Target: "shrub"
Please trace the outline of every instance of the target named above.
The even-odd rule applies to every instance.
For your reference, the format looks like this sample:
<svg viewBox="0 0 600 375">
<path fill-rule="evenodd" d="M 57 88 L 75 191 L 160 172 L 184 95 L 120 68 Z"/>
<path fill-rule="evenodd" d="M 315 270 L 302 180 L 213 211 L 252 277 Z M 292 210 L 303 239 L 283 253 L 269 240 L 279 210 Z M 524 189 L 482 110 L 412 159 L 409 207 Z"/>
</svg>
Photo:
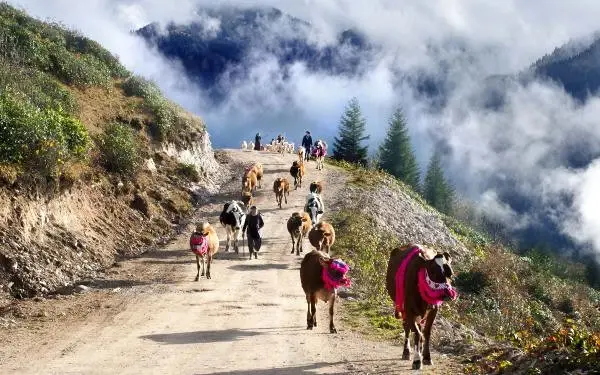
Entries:
<svg viewBox="0 0 600 375">
<path fill-rule="evenodd" d="M 157 140 L 162 141 L 168 138 L 177 120 L 177 115 L 171 103 L 164 98 L 159 88 L 152 82 L 142 77 L 136 76 L 132 76 L 123 82 L 121 86 L 127 95 L 132 96 L 138 96 L 143 98 L 146 107 L 154 114 L 154 120 L 150 126 L 151 133 Z"/>
<path fill-rule="evenodd" d="M 192 164 L 179 163 L 176 170 L 177 174 L 193 182 L 199 182 L 200 180 L 200 175 L 195 166 Z"/>
<path fill-rule="evenodd" d="M 85 155 L 89 144 L 89 136 L 84 126 L 76 119 L 60 111 L 52 109 L 40 110 L 28 101 L 26 96 L 5 91 L 0 94 L 0 148 L 0 163 L 21 165 L 28 174 L 51 178 L 59 177 L 62 165 L 69 159 L 80 159 Z"/>
<path fill-rule="evenodd" d="M 487 287 L 491 284 L 489 278 L 484 272 L 475 270 L 471 270 L 459 273 L 454 280 L 454 284 L 461 292 L 475 294 L 479 294 Z"/>
<path fill-rule="evenodd" d="M 137 170 L 140 164 L 139 148 L 140 148 L 134 133 L 129 127 L 116 123 L 108 124 L 104 134 L 99 138 L 99 147 L 101 155 L 101 160 L 104 167 L 107 171 L 124 174 L 132 174 Z"/>
</svg>

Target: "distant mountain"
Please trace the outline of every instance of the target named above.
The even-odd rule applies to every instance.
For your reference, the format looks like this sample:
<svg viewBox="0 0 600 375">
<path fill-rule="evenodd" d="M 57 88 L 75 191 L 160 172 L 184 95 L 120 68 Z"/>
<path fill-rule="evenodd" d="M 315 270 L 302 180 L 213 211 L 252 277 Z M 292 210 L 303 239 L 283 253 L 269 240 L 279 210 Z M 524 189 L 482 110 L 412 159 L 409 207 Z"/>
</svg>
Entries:
<svg viewBox="0 0 600 375">
<path fill-rule="evenodd" d="M 575 98 L 581 101 L 585 101 L 590 95 L 597 95 L 600 87 L 600 33 L 596 33 L 588 37 L 580 40 L 572 41 L 559 48 L 555 49 L 554 52 L 541 58 L 532 65 L 529 72 L 533 74 L 533 77 L 549 79 L 564 87 L 565 91 Z"/>
<path fill-rule="evenodd" d="M 201 10 L 197 21 L 184 25 L 169 23 L 163 31 L 158 24 L 152 23 L 135 32 L 167 57 L 178 60 L 182 63 L 188 74 L 206 89 L 210 90 L 216 100 L 221 99 L 226 93 L 227 86 L 245 77 L 252 62 L 274 57 L 283 67 L 288 67 L 297 62 L 304 62 L 310 71 L 322 71 L 337 75 L 361 75 L 363 63 L 367 62 L 374 47 L 368 43 L 364 35 L 355 30 L 346 30 L 339 34 L 335 43 L 321 47 L 308 41 L 313 27 L 308 23 L 290 16 L 274 8 L 244 8 L 221 7 Z"/>
</svg>

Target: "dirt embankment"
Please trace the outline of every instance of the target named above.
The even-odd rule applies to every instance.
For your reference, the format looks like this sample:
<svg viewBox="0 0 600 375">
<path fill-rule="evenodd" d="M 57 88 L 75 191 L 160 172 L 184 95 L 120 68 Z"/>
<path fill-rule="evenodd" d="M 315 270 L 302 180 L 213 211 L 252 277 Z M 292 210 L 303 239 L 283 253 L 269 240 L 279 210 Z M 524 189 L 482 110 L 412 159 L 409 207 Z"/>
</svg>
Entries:
<svg viewBox="0 0 600 375">
<path fill-rule="evenodd" d="M 92 181 L 76 184 L 63 193 L 50 197 L 38 196 L 7 188 L 0 189 L 0 307 L 12 297 L 29 297 L 59 291 L 72 285 L 75 281 L 96 276 L 98 272 L 110 266 L 120 257 L 134 256 L 166 242 L 186 221 L 193 212 L 193 205 L 202 203 L 219 188 L 219 180 L 223 174 L 215 158 L 207 133 L 197 134 L 196 141 L 185 148 L 162 144 L 143 162 L 143 170 L 131 180 L 120 179 L 99 173 Z M 177 174 L 178 163 L 193 164 L 199 172 L 200 181 L 195 183 Z"/>
</svg>

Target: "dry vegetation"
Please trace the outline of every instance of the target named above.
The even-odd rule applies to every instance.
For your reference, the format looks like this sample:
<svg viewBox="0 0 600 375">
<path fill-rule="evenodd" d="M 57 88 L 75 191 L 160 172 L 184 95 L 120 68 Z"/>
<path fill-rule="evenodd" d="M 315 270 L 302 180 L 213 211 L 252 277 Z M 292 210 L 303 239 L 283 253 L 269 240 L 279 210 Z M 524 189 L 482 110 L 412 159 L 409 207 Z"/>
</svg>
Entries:
<svg viewBox="0 0 600 375">
<path fill-rule="evenodd" d="M 454 283 L 459 291 L 459 300 L 443 305 L 441 317 L 434 328 L 434 340 L 438 350 L 450 352 L 463 358 L 466 372 L 476 374 L 499 372 L 558 373 L 575 369 L 599 370 L 600 362 L 600 293 L 585 284 L 584 266 L 551 255 L 533 251 L 521 257 L 500 245 L 491 243 L 487 237 L 454 219 L 435 212 L 404 184 L 379 171 L 331 162 L 350 173 L 350 184 L 344 193 L 346 202 L 362 202 L 337 213 L 332 219 L 339 237 L 332 251 L 348 261 L 352 267 L 353 291 L 359 296 L 347 315 L 350 323 L 359 328 L 365 322 L 381 337 L 398 338 L 401 334 L 401 325 L 393 317 L 393 306 L 384 289 L 384 280 L 389 252 L 396 245 L 410 241 L 427 244 L 439 249 L 450 250 L 455 260 L 454 268 L 457 273 Z M 395 208 L 396 214 L 392 215 L 380 207 L 375 207 L 367 196 L 386 197 L 385 204 Z M 427 221 L 417 220 L 414 215 L 428 215 Z M 449 234 L 460 244 L 446 239 Z M 402 201 L 411 196 L 410 205 Z M 443 221 L 443 225 L 437 225 L 436 220 Z"/>
</svg>

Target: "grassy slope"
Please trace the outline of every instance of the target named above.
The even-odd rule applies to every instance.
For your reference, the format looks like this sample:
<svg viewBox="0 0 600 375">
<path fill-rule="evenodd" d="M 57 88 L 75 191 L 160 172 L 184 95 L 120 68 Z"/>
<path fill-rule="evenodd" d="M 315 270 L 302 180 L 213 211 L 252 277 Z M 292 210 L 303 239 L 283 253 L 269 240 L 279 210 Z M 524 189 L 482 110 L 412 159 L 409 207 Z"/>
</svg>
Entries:
<svg viewBox="0 0 600 375">
<path fill-rule="evenodd" d="M 0 4 L 0 149 L 0 233 L 7 240 L 0 248 L 0 291 L 9 290 L 16 297 L 51 291 L 62 284 L 87 275 L 110 264 L 116 254 L 131 255 L 154 243 L 157 237 L 172 232 L 172 225 L 192 213 L 190 186 L 204 178 L 201 167 L 182 164 L 161 150 L 167 142 L 179 149 L 186 149 L 204 141 L 207 135 L 202 120 L 187 113 L 164 97 L 155 85 L 131 74 L 106 50 L 97 43 L 59 25 L 38 21 L 4 3 Z M 145 169 L 145 160 L 151 158 L 156 162 L 157 172 Z M 72 243 L 87 243 L 89 247 L 100 246 L 102 250 L 76 248 Z M 45 211 L 49 218 L 39 222 L 37 215 Z M 70 256 L 83 251 L 83 261 Z M 206 157 L 208 164 L 213 157 L 209 146 Z M 84 260 L 87 266 L 79 267 Z"/>
<path fill-rule="evenodd" d="M 463 355 L 467 372 L 484 373 L 500 369 L 513 370 L 529 367 L 532 361 L 538 359 L 532 373 L 559 371 L 571 368 L 600 366 L 597 361 L 600 349 L 600 315 L 598 308 L 600 293 L 584 284 L 584 267 L 568 261 L 533 252 L 524 257 L 518 256 L 501 246 L 490 243 L 484 235 L 449 217 L 437 214 L 447 224 L 445 229 L 466 246 L 468 252 L 451 251 L 455 259 L 454 267 L 458 274 L 453 283 L 460 292 L 459 300 L 444 305 L 434 335 L 434 341 L 439 349 Z M 409 238 L 403 229 L 395 230 L 388 224 L 382 225 L 381 209 L 370 209 L 363 206 L 363 211 L 351 206 L 337 213 L 332 219 L 336 232 L 335 254 L 349 261 L 352 267 L 353 288 L 360 298 L 350 306 L 350 324 L 385 338 L 397 338 L 401 333 L 401 325 L 392 317 L 393 305 L 385 290 L 385 272 L 390 249 Z M 432 211 L 419 196 L 402 183 L 381 172 L 362 169 L 345 164 L 333 163 L 349 172 L 351 176 L 352 199 L 374 195 L 385 190 L 389 205 L 399 206 L 402 199 L 410 199 L 412 205 L 420 205 L 423 213 Z M 448 247 L 433 240 L 429 244 L 439 249 Z M 511 347 L 521 351 L 523 355 L 513 356 Z M 417 231 L 410 241 L 421 242 Z M 558 358 L 558 363 L 551 364 L 553 358 Z M 390 221 L 402 219 L 397 216 Z M 419 222 L 410 222 L 417 227 Z"/>
</svg>

